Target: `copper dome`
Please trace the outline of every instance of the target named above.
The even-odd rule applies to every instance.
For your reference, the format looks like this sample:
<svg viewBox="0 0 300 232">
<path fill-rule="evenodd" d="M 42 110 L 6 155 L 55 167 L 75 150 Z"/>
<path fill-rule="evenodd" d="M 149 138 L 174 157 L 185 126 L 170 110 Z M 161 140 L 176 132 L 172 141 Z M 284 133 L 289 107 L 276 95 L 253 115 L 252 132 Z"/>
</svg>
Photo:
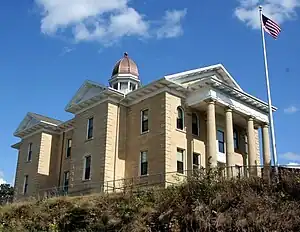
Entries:
<svg viewBox="0 0 300 232">
<path fill-rule="evenodd" d="M 114 67 L 112 74 L 112 76 L 114 76 L 118 74 L 131 74 L 138 77 L 139 76 L 138 69 L 136 64 L 133 60 L 128 57 L 128 53 L 124 53 L 124 57 L 120 60 L 118 61 Z"/>
</svg>

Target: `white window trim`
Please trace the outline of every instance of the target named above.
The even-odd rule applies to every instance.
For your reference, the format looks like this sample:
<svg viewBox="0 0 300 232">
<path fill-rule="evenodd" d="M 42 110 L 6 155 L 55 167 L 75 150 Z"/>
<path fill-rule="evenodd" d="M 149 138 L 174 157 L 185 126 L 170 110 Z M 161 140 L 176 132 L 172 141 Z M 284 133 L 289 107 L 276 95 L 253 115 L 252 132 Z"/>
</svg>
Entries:
<svg viewBox="0 0 300 232">
<path fill-rule="evenodd" d="M 69 177 L 69 182 L 70 180 L 70 171 L 64 171 L 63 176 L 64 177 L 63 180 L 63 188 L 65 185 L 66 180 L 65 182 L 66 179 L 64 178 L 66 177 L 66 173 L 68 173 Z"/>
<path fill-rule="evenodd" d="M 83 167 L 82 180 L 85 181 L 90 181 L 92 176 L 92 158 L 90 154 L 88 154 L 84 156 L 83 159 Z M 91 157 L 90 170 L 90 177 L 89 179 L 85 179 L 86 162 L 86 160 L 87 156 L 88 157 Z"/>
<path fill-rule="evenodd" d="M 176 124 L 175 128 L 180 131 L 185 131 L 185 112 L 182 106 L 178 106 L 176 109 Z M 177 127 L 178 112 L 178 109 L 181 109 L 182 111 L 182 120 L 183 128 L 182 129 L 178 128 Z"/>
<path fill-rule="evenodd" d="M 95 124 L 94 120 L 94 116 L 92 116 L 87 119 L 86 136 L 86 140 L 90 140 L 94 138 L 94 126 Z M 90 119 L 93 119 L 93 130 L 92 137 L 90 138 L 88 138 L 89 125 Z"/>
<path fill-rule="evenodd" d="M 32 144 L 33 144 L 31 141 L 28 145 L 27 158 L 27 162 L 30 162 L 32 159 Z M 29 161 L 29 153 L 31 150 L 31 156 Z"/>
<path fill-rule="evenodd" d="M 176 173 L 180 175 L 185 175 L 185 174 L 187 170 L 187 160 L 186 153 L 186 149 L 180 148 L 182 147 L 177 147 L 176 150 Z M 177 163 L 178 159 L 177 158 L 177 154 L 178 150 L 182 150 L 183 152 L 183 173 L 179 173 L 178 170 Z"/>
<path fill-rule="evenodd" d="M 29 179 L 29 175 L 27 174 L 24 175 L 23 186 L 23 195 L 27 194 L 28 192 L 28 188 L 29 184 L 28 183 Z M 27 180 L 27 191 L 25 194 L 25 190 L 26 178 Z"/>
<path fill-rule="evenodd" d="M 73 143 L 72 138 L 67 138 L 66 141 L 66 149 L 65 158 L 71 158 L 70 157 L 69 155 L 69 157 L 67 156 L 68 152 L 67 154 L 68 151 L 69 145 L 69 140 L 71 140 L 71 144 L 70 148 L 72 149 L 72 141 Z"/>
<path fill-rule="evenodd" d="M 141 150 L 139 154 L 139 170 L 138 175 L 142 177 L 150 175 L 149 174 L 149 167 L 148 154 L 148 150 Z M 147 174 L 143 175 L 141 173 L 141 166 L 142 162 L 141 164 L 142 158 L 142 153 L 145 152 L 146 152 L 147 162 L 148 167 L 147 168 Z"/>
<path fill-rule="evenodd" d="M 150 112 L 149 108 L 145 108 L 141 110 L 140 113 L 140 133 L 143 134 L 150 132 L 149 131 L 149 112 Z M 142 124 L 143 126 L 143 112 L 145 111 L 148 110 L 148 130 L 143 132 L 143 131 L 142 128 L 143 130 Z"/>
<path fill-rule="evenodd" d="M 198 169 L 201 169 L 202 165 L 201 160 L 201 154 L 197 152 L 193 152 L 192 155 L 193 156 L 195 155 L 193 154 L 197 154 L 198 156 L 198 161 L 199 165 Z M 194 163 L 193 160 L 194 156 L 193 158 L 192 156 L 192 168 L 194 167 Z"/>
<path fill-rule="evenodd" d="M 197 135 L 196 135 L 192 133 L 194 136 L 200 136 L 200 121 L 199 123 L 200 118 L 198 114 L 196 112 L 192 112 L 192 117 L 193 119 L 193 114 L 195 114 L 197 119 L 197 127 L 198 131 Z"/>
</svg>

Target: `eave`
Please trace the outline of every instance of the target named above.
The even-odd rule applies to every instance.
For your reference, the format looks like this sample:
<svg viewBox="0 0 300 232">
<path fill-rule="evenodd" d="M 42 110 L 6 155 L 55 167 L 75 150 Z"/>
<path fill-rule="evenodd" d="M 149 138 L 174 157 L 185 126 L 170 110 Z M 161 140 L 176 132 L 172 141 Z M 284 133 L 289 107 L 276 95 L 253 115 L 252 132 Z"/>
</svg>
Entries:
<svg viewBox="0 0 300 232">
<path fill-rule="evenodd" d="M 59 133 L 59 130 L 57 126 L 53 125 L 43 122 L 39 122 L 39 123 L 29 128 L 22 131 L 21 131 L 14 133 L 14 136 L 21 138 L 22 138 L 31 134 L 39 130 L 43 129 L 48 130 L 54 133 Z"/>
<path fill-rule="evenodd" d="M 100 104 L 98 103 L 105 100 L 109 100 L 109 98 L 120 100 L 124 98 L 124 94 L 121 93 L 117 91 L 112 88 L 109 87 L 106 89 L 98 95 L 95 96 L 91 98 L 77 104 L 71 104 L 68 108 L 64 109 L 68 112 L 75 114 L 82 111 L 87 108 L 94 106 L 92 105 Z"/>
<path fill-rule="evenodd" d="M 22 143 L 21 141 L 12 145 L 10 146 L 13 148 L 19 150 Z"/>
</svg>

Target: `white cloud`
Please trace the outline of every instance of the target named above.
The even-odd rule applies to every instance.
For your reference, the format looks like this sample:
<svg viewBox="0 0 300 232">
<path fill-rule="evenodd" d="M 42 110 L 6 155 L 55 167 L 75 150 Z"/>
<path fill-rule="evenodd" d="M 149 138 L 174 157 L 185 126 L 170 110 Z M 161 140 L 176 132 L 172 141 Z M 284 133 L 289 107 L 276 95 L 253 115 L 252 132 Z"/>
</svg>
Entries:
<svg viewBox="0 0 300 232">
<path fill-rule="evenodd" d="M 62 49 L 62 53 L 61 51 L 60 56 L 63 56 L 75 50 L 75 48 L 65 47 Z"/>
<path fill-rule="evenodd" d="M 4 175 L 2 171 L 0 171 L 0 186 L 2 184 L 6 184 L 7 183 L 4 178 Z"/>
<path fill-rule="evenodd" d="M 297 16 L 296 11 L 297 8 L 300 7 L 300 0 L 238 0 L 240 4 L 235 10 L 235 14 L 237 18 L 246 23 L 246 24 L 254 29 L 260 28 L 260 20 L 258 8 L 259 5 L 262 5 L 264 14 L 274 20 L 278 23 L 281 24 L 287 20 L 291 20 Z"/>
<path fill-rule="evenodd" d="M 287 152 L 283 154 L 280 156 L 286 160 L 291 161 L 291 163 L 295 163 L 300 162 L 300 154 L 299 154 L 292 152 Z"/>
<path fill-rule="evenodd" d="M 183 19 L 186 15 L 187 13 L 187 9 L 183 9 L 185 10 L 179 10 L 167 11 L 162 21 L 162 27 L 157 30 L 157 37 L 160 38 L 170 38 L 177 37 L 183 34 L 183 29 L 181 23 Z"/>
<path fill-rule="evenodd" d="M 289 106 L 289 107 L 284 109 L 284 113 L 288 114 L 292 114 L 298 112 L 299 110 L 297 107 L 293 106 Z"/>
<path fill-rule="evenodd" d="M 128 5 L 129 0 L 34 0 L 42 11 L 41 30 L 44 34 L 51 35 L 55 35 L 59 33 L 67 33 L 71 31 L 73 39 L 78 42 L 83 41 L 97 41 L 104 44 L 111 44 L 125 36 L 130 36 L 147 37 L 158 34 L 160 38 L 171 38 L 181 35 L 183 30 L 181 24 L 182 20 L 186 14 L 186 10 L 179 10 L 167 11 L 165 16 L 158 27 L 152 24 L 153 20 L 148 20 L 145 15 L 140 14 L 136 9 L 132 8 Z"/>
</svg>

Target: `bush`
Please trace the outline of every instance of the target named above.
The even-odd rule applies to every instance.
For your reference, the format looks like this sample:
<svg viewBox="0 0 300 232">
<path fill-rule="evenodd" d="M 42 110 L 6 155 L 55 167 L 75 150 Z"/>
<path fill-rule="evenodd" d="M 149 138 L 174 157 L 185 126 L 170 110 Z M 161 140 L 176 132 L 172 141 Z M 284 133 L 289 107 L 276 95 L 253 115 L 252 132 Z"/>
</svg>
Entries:
<svg viewBox="0 0 300 232">
<path fill-rule="evenodd" d="M 297 175 L 291 175 L 286 178 L 282 178 L 279 183 L 266 181 L 260 178 L 234 179 L 221 181 L 213 175 L 207 176 L 197 176 L 189 178 L 184 184 L 163 189 L 159 188 L 153 188 L 135 193 L 115 193 L 108 195 L 95 195 L 80 197 L 69 197 L 55 198 L 42 201 L 35 201 L 19 204 L 6 205 L 0 208 L 0 231 L 20 231 L 25 232 L 42 231 L 57 232 L 62 231 L 66 232 L 109 231 L 129 231 L 133 232 L 160 231 L 235 231 L 300 231 L 300 206 L 299 202 L 300 182 Z"/>
</svg>

